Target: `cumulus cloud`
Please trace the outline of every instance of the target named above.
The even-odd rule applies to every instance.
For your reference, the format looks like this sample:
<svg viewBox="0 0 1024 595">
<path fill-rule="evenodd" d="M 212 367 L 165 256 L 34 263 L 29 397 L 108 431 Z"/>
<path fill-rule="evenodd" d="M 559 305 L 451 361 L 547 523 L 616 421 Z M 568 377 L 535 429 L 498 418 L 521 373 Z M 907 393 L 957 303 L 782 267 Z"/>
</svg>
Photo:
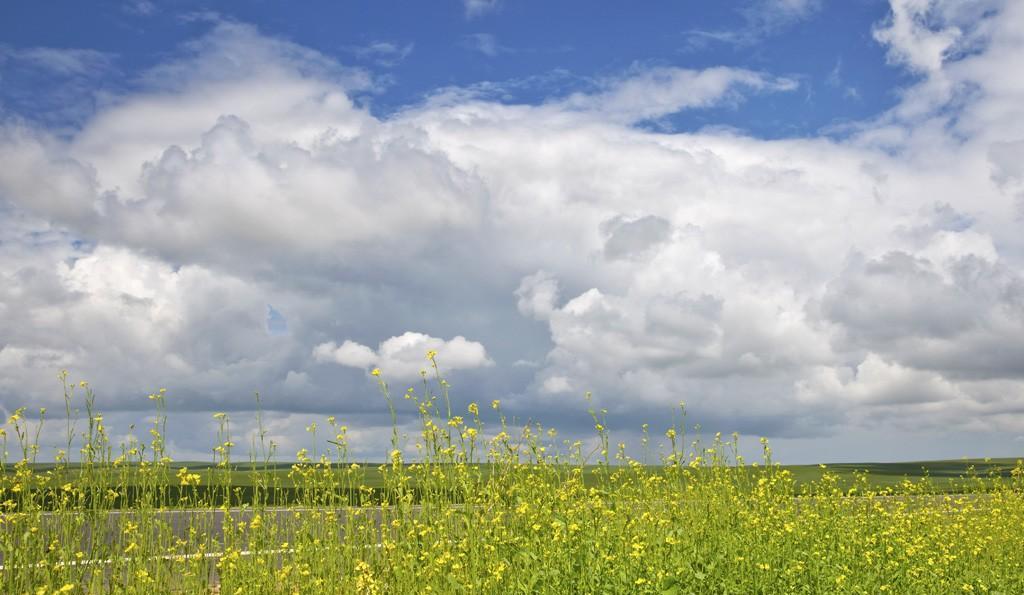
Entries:
<svg viewBox="0 0 1024 595">
<path fill-rule="evenodd" d="M 265 260 L 312 257 L 328 252 L 343 255 L 372 240 L 409 246 L 420 226 L 460 227 L 477 219 L 481 189 L 469 175 L 452 167 L 443 155 L 402 134 L 395 136 L 350 100 L 347 71 L 325 63 L 324 57 L 287 43 L 261 38 L 249 27 L 220 24 L 207 39 L 193 44 L 195 56 L 159 68 L 187 88 L 146 92 L 94 117 L 68 146 L 43 133 L 12 126 L 0 131 L 2 155 L 25 172 L 47 168 L 46 179 L 5 172 L 0 182 L 11 203 L 102 237 L 177 261 L 230 260 L 233 267 L 263 267 L 252 256 L 260 253 Z M 223 63 L 237 55 L 254 57 L 254 62 L 229 67 Z"/>
<path fill-rule="evenodd" d="M 78 249 L 56 234 L 40 246 L 38 236 L 16 238 L 3 254 L 5 288 L 0 294 L 5 315 L 0 326 L 4 339 L 0 346 L 0 360 L 6 369 L 0 389 L 9 398 L 30 396 L 34 403 L 53 405 L 60 397 L 54 377 L 59 369 L 71 369 L 79 378 L 86 377 L 119 398 L 115 408 L 138 408 L 146 405 L 136 400 L 144 386 L 161 383 L 173 384 L 185 402 L 192 401 L 193 406 L 207 407 L 214 401 L 244 397 L 250 388 L 239 389 L 238 383 L 272 386 L 275 373 L 283 374 L 289 339 L 268 334 L 264 326 L 267 305 L 256 285 L 193 265 L 176 269 L 161 261 L 149 259 L 123 249 L 104 246 Z M 34 255 L 21 259 L 22 251 L 32 251 Z"/>
<path fill-rule="evenodd" d="M 541 320 L 548 319 L 554 312 L 559 294 L 558 281 L 554 276 L 544 271 L 539 271 L 522 279 L 515 293 L 517 300 L 517 306 L 520 313 Z"/>
<path fill-rule="evenodd" d="M 370 348 L 347 339 L 343 344 L 339 346 L 333 342 L 324 343 L 316 346 L 313 352 L 314 359 L 319 362 L 332 361 L 342 365 L 359 368 L 369 368 L 380 359 L 376 352 Z"/>
<path fill-rule="evenodd" d="M 969 254 L 938 266 L 927 260 L 917 259 L 903 253 L 892 253 L 876 261 L 855 264 L 833 281 L 823 299 L 822 313 L 838 327 L 837 344 L 846 349 L 867 346 L 901 364 L 942 373 L 951 378 L 1024 378 L 1024 366 L 1020 364 L 1024 351 L 1024 281 L 1020 273 L 997 262 L 992 262 Z"/>
<path fill-rule="evenodd" d="M 963 397 L 962 391 L 954 384 L 935 373 L 924 372 L 885 361 L 876 354 L 869 353 L 864 360 L 853 369 L 845 368 L 824 368 L 798 383 L 797 391 L 809 401 L 820 400 L 843 401 L 842 405 L 857 405 L 860 412 L 865 405 L 878 407 L 922 409 L 929 405 Z"/>
<path fill-rule="evenodd" d="M 354 368 L 380 368 L 388 378 L 410 379 L 419 377 L 422 370 L 430 369 L 430 365 L 425 356 L 431 350 L 447 371 L 493 366 L 494 362 L 488 356 L 482 343 L 468 340 L 461 336 L 446 340 L 411 331 L 382 341 L 376 350 L 347 339 L 340 346 L 333 342 L 322 343 L 313 349 L 313 358 L 319 362 L 331 362 Z"/>
<path fill-rule="evenodd" d="M 914 137 L 933 136 L 934 129 L 923 123 L 945 121 L 965 135 L 976 136 L 994 132 L 991 121 L 982 127 L 976 118 L 1000 109 L 1019 92 L 1019 87 L 992 74 L 1002 66 L 1011 62 L 1020 51 L 1018 38 L 1006 24 L 1020 21 L 1021 8 L 1016 3 L 994 0 L 967 3 L 944 0 L 892 0 L 890 16 L 874 28 L 874 37 L 885 46 L 890 63 L 904 67 L 919 77 L 919 83 L 900 90 L 901 100 L 897 106 L 875 121 L 868 123 L 870 138 L 899 145 Z M 896 122 L 915 125 L 905 130 L 879 125 Z M 998 111 L 998 117 L 1006 116 L 1005 111 Z"/>
<path fill-rule="evenodd" d="M 888 58 L 893 62 L 905 64 L 911 68 L 925 73 L 938 71 L 962 33 L 958 28 L 951 26 L 936 28 L 929 26 L 927 17 L 936 7 L 936 3 L 915 1 L 899 1 L 892 3 L 893 11 L 886 24 L 875 29 L 874 34 L 875 38 L 889 46 Z"/>
<path fill-rule="evenodd" d="M 993 32 L 990 19 L 1007 7 L 1003 0 L 985 0 L 978 2 L 966 3 L 947 0 L 892 0 L 891 12 L 886 20 L 875 27 L 873 33 L 875 39 L 888 46 L 888 59 L 894 63 L 904 65 L 917 72 L 927 74 L 937 73 L 947 61 L 956 60 L 987 45 Z"/>
<path fill-rule="evenodd" d="M 671 225 L 669 221 L 660 217 L 648 215 L 634 219 L 625 218 L 621 216 L 614 217 L 602 226 L 608 237 L 604 245 L 604 251 L 605 257 L 612 260 L 617 259 L 640 258 L 653 247 L 668 240 L 671 233 Z"/>
<path fill-rule="evenodd" d="M 848 432 L 862 425 L 913 419 L 921 431 L 991 428 L 1019 435 L 1024 429 L 1024 237 L 1018 232 L 1024 176 L 1015 157 L 1024 138 L 1024 90 L 1005 68 L 1024 59 L 1024 10 L 1019 3 L 993 3 L 984 17 L 944 2 L 898 3 L 878 34 L 896 65 L 918 74 L 892 111 L 838 135 L 769 141 L 715 130 L 667 134 L 634 127 L 643 120 L 794 88 L 782 74 L 723 67 L 698 70 L 635 67 L 586 91 L 531 104 L 502 103 L 469 93 L 410 107 L 382 120 L 358 102 L 376 83 L 372 75 L 243 25 L 221 23 L 141 80 L 137 88 L 98 110 L 71 136 L 5 120 L 0 131 L 0 404 L 51 403 L 57 395 L 51 374 L 65 366 L 102 389 L 105 408 L 127 412 L 147 404 L 140 396 L 165 383 L 178 396 L 182 414 L 213 408 L 250 409 L 256 388 L 283 420 L 330 411 L 378 426 L 386 423 L 364 372 L 378 366 L 391 378 L 417 377 L 431 348 L 445 370 L 461 370 L 473 398 L 499 398 L 526 418 L 549 414 L 569 424 L 570 395 L 593 389 L 595 400 L 628 423 L 650 421 L 683 399 L 704 427 L 789 437 Z M 959 35 L 939 52 L 929 34 Z M 270 311 L 287 324 L 268 324 Z"/>
</svg>

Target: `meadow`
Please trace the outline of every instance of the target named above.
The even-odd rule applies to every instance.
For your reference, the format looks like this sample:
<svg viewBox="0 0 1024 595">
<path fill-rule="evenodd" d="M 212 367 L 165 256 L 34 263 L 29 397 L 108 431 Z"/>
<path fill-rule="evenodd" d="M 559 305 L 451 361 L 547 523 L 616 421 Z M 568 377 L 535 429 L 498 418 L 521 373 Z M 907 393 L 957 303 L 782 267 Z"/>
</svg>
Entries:
<svg viewBox="0 0 1024 595">
<path fill-rule="evenodd" d="M 229 415 L 215 414 L 220 430 L 212 463 L 176 463 L 165 452 L 167 393 L 150 394 L 157 413 L 147 440 L 113 444 L 90 387 L 65 383 L 66 414 L 85 408 L 79 426 L 66 422 L 67 443 L 49 463 L 40 463 L 39 420 L 18 409 L 3 428 L 0 467 L 0 587 L 4 593 L 650 593 L 666 595 L 694 593 L 1024 593 L 1024 464 L 1019 459 L 785 467 L 775 461 L 765 439 L 756 462 L 740 455 L 738 437 L 717 435 L 705 442 L 688 436 L 685 424 L 643 429 L 644 463 L 610 438 L 604 411 L 590 408 L 595 438 L 589 442 L 562 440 L 556 430 L 536 424 L 512 426 L 496 400 L 453 412 L 446 384 L 428 353 L 435 377 L 418 389 L 394 396 L 378 371 L 373 371 L 393 421 L 391 448 L 383 465 L 351 460 L 347 428 L 332 417 L 308 428 L 317 456 L 304 448 L 285 464 L 262 428 L 245 453 L 233 440 Z M 399 406 L 418 413 L 421 428 L 405 449 L 397 424 Z"/>
</svg>

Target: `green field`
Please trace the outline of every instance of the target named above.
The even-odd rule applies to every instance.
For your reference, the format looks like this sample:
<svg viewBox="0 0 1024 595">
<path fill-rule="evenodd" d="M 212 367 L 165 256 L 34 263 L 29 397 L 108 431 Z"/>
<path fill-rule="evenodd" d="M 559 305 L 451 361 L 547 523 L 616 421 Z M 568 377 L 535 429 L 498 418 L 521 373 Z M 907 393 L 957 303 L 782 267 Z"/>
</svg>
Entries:
<svg viewBox="0 0 1024 595">
<path fill-rule="evenodd" d="M 860 477 L 866 477 L 870 489 L 877 491 L 888 489 L 899 491 L 909 480 L 913 485 L 929 479 L 930 489 L 938 493 L 975 492 L 979 486 L 969 480 L 996 476 L 1010 478 L 1018 462 L 1015 458 L 970 459 L 873 463 L 836 463 L 824 465 L 778 465 L 778 469 L 787 471 L 792 475 L 794 492 L 797 496 L 803 487 L 817 484 L 826 473 L 837 477 L 839 485 L 847 487 L 857 485 Z M 251 487 L 263 485 L 276 486 L 283 496 L 282 505 L 299 498 L 295 491 L 302 483 L 293 472 L 298 461 L 251 464 L 232 464 L 228 470 L 212 462 L 192 461 L 174 461 L 167 464 L 158 482 L 173 488 L 179 485 L 178 472 L 183 468 L 200 476 L 199 488 L 211 489 L 229 473 L 229 485 L 241 489 L 246 497 L 236 504 L 253 504 Z M 85 472 L 82 465 L 75 463 L 60 465 L 52 463 L 34 463 L 29 467 L 43 478 L 50 474 L 49 485 L 56 485 L 65 479 Z M 128 463 L 123 470 L 108 468 L 101 475 L 108 478 L 110 485 L 122 485 L 137 489 L 144 483 L 137 477 L 141 470 L 137 463 Z M 360 486 L 380 491 L 386 485 L 380 462 L 355 462 L 360 468 Z M 580 465 L 583 483 L 589 486 L 598 484 L 599 465 Z M 352 463 L 329 465 L 338 483 L 342 481 Z M 493 471 L 493 465 L 485 463 L 469 464 L 485 481 Z M 660 465 L 647 465 L 642 468 L 644 473 L 661 474 L 665 469 Z M 405 470 L 412 479 L 408 487 L 416 487 L 415 474 Z M 95 468 L 88 473 L 98 473 Z"/>
</svg>

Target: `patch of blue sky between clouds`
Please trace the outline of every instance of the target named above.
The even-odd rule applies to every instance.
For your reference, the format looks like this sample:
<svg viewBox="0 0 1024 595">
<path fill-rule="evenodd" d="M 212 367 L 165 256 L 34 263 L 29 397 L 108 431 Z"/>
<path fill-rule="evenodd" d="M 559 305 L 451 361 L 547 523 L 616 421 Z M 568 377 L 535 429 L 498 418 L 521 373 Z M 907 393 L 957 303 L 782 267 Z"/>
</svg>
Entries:
<svg viewBox="0 0 1024 595">
<path fill-rule="evenodd" d="M 282 336 L 288 334 L 288 325 L 287 320 L 283 314 L 272 306 L 267 304 L 266 327 L 267 333 L 272 336 Z"/>
<path fill-rule="evenodd" d="M 884 60 L 884 50 L 871 36 L 871 26 L 886 16 L 886 6 L 879 2 L 836 3 L 825 6 L 788 0 L 701 4 L 700 8 L 675 2 L 653 2 L 641 7 L 589 2 L 532 3 L 452 2 L 409 4 L 385 1 L 370 3 L 240 3 L 211 14 L 203 3 L 190 1 L 168 5 L 146 2 L 108 2 L 63 7 L 67 18 L 55 21 L 37 7 L 9 4 L 0 9 L 0 92 L 0 113 L 72 127 L 81 122 L 90 112 L 138 83 L 140 74 L 169 57 L 220 21 L 253 24 L 263 34 L 295 41 L 343 64 L 372 70 L 378 84 L 358 99 L 378 117 L 389 116 L 444 89 L 501 89 L 490 98 L 506 103 L 535 105 L 593 87 L 593 81 L 620 76 L 638 67 L 700 69 L 718 66 L 746 69 L 800 81 L 799 92 L 772 94 L 685 110 L 642 123 L 645 128 L 686 132 L 710 126 L 740 130 L 764 138 L 806 136 L 827 127 L 879 114 L 899 99 L 894 89 L 909 77 L 902 69 L 874 67 Z M 48 57 L 49 65 L 78 65 L 74 68 L 32 68 L 31 61 Z M 695 32 L 718 32 L 718 39 L 694 45 Z M 725 41 L 730 33 L 751 40 L 742 44 Z"/>
</svg>

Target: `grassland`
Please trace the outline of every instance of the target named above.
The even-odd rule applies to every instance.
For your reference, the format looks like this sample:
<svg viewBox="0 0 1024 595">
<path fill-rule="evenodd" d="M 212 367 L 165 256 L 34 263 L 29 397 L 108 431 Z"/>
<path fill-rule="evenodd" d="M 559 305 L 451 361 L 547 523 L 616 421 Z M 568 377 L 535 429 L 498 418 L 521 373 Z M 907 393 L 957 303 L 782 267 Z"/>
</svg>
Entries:
<svg viewBox="0 0 1024 595">
<path fill-rule="evenodd" d="M 23 409 L 15 413 L 3 431 L 5 457 L 0 462 L 0 588 L 5 593 L 482 593 L 928 593 L 1024 593 L 1024 462 L 1005 460 L 783 467 L 774 461 L 767 440 L 757 462 L 743 460 L 736 437 L 702 442 L 688 439 L 680 425 L 658 431 L 670 445 L 654 466 L 630 459 L 624 444 L 611 444 L 603 412 L 591 410 L 597 447 L 591 450 L 538 425 L 511 428 L 497 403 L 452 413 L 445 383 L 438 374 L 436 384 L 394 400 L 382 379 L 383 403 L 396 419 L 396 404 L 413 407 L 422 421 L 413 460 L 405 460 L 396 428 L 386 464 L 362 464 L 349 459 L 347 427 L 326 419 L 331 448 L 314 459 L 303 449 L 292 463 L 278 463 L 274 446 L 261 440 L 238 462 L 227 415 L 217 414 L 220 430 L 213 463 L 178 463 L 165 454 L 165 393 L 151 395 L 158 413 L 148 441 L 113 445 L 88 389 L 66 386 L 67 411 L 82 403 L 87 413 L 81 432 L 68 430 L 67 445 L 51 464 L 38 463 L 38 424 L 27 424 Z"/>
</svg>

